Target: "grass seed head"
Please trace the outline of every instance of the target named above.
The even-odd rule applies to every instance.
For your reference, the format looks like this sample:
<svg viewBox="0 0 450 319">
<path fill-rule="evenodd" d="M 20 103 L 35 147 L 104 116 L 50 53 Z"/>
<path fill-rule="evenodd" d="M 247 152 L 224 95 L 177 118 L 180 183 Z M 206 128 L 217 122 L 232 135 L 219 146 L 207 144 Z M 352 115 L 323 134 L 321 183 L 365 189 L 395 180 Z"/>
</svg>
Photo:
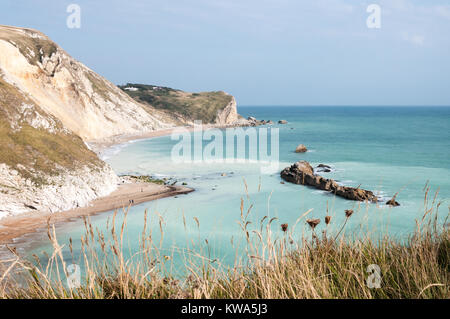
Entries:
<svg viewBox="0 0 450 319">
<path fill-rule="evenodd" d="M 312 229 L 314 230 L 316 226 L 320 223 L 320 219 L 308 219 L 307 222 Z"/>
<path fill-rule="evenodd" d="M 351 210 L 345 210 L 346 219 L 347 218 L 349 218 L 354 212 L 354 211 L 350 209 Z"/>
</svg>

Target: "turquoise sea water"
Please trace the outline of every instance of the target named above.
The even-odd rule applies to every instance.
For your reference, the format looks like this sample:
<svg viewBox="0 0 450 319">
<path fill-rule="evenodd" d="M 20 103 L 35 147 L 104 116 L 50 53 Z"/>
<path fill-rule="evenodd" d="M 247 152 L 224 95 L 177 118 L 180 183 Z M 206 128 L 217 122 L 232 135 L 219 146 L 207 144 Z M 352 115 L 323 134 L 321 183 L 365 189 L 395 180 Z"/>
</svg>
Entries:
<svg viewBox="0 0 450 319">
<path fill-rule="evenodd" d="M 280 144 L 279 155 L 280 161 L 279 172 L 269 175 L 261 174 L 258 163 L 214 163 L 176 164 L 171 161 L 171 149 L 177 143 L 168 136 L 138 141 L 114 147 L 102 155 L 118 174 L 149 174 L 158 177 L 177 178 L 179 184 L 185 182 L 196 191 L 176 198 L 167 198 L 131 207 L 128 216 L 128 232 L 125 240 L 131 254 L 138 249 L 140 234 L 142 230 L 144 211 L 148 210 L 152 230 L 156 241 L 161 240 L 158 221 L 162 220 L 164 231 L 162 243 L 163 251 L 168 255 L 174 255 L 175 265 L 190 253 L 183 249 L 189 246 L 194 252 L 200 246 L 213 258 L 217 258 L 226 264 L 232 264 L 241 251 L 235 245 L 243 235 L 239 227 L 241 198 L 244 200 L 244 213 L 253 204 L 249 218 L 257 229 L 259 220 L 266 216 L 279 218 L 272 224 L 275 234 L 281 235 L 280 224 L 287 223 L 292 226 L 302 214 L 311 208 L 308 218 L 322 218 L 317 230 L 321 231 L 324 226 L 323 218 L 328 214 L 333 216 L 333 225 L 341 225 L 345 218 L 344 209 L 353 209 L 357 211 L 349 221 L 346 234 L 359 232 L 361 224 L 368 226 L 367 231 L 373 235 L 388 234 L 400 239 L 405 238 L 415 229 L 416 220 L 422 217 L 424 210 L 424 188 L 426 184 L 431 187 L 431 195 L 438 191 L 437 199 L 443 203 L 440 207 L 442 221 L 447 216 L 450 194 L 450 108 L 433 107 L 241 107 L 237 110 L 245 117 L 250 116 L 276 122 L 281 119 L 289 121 L 287 125 L 274 124 L 273 128 L 279 128 Z M 281 185 L 280 170 L 299 160 L 307 160 L 314 166 L 320 163 L 331 165 L 334 171 L 322 175 L 337 180 L 345 185 L 373 190 L 385 201 L 399 191 L 397 200 L 401 203 L 401 207 L 388 207 L 382 204 L 364 204 L 339 198 L 312 188 L 287 183 Z M 67 243 L 69 238 L 74 238 L 75 256 L 79 247 L 78 239 L 84 232 L 83 221 L 76 221 L 56 227 L 60 243 Z M 23 247 L 27 253 L 38 253 L 49 248 L 44 234 L 42 238 L 34 236 L 32 248 Z M 93 225 L 103 230 L 111 212 L 92 217 Z M 309 148 L 308 153 L 298 154 L 293 151 L 300 142 Z M 296 231 L 298 236 L 309 231 L 302 219 Z M 200 226 L 196 224 L 194 217 L 198 219 Z"/>
</svg>

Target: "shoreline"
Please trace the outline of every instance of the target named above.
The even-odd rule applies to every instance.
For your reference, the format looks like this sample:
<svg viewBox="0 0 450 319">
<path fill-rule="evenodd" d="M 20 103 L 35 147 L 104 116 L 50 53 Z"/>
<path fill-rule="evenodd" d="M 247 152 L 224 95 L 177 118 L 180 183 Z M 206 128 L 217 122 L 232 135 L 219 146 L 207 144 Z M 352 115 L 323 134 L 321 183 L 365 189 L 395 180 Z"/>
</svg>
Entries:
<svg viewBox="0 0 450 319">
<path fill-rule="evenodd" d="M 126 143 L 130 141 L 139 140 L 143 140 L 153 138 L 161 137 L 171 135 L 173 131 L 181 129 L 191 132 L 195 130 L 193 125 L 188 126 L 179 126 L 163 129 L 137 134 L 125 134 L 113 136 L 107 139 L 103 140 L 98 140 L 86 141 L 90 148 L 98 155 L 99 155 L 107 149 L 114 146 L 119 145 Z M 229 124 L 225 125 L 211 124 L 202 124 L 201 127 L 203 131 L 209 129 L 223 129 L 237 127 L 246 127 L 250 125 L 246 124 Z"/>
<path fill-rule="evenodd" d="M 125 208 L 147 202 L 162 198 L 185 194 L 195 191 L 192 188 L 177 186 L 160 185 L 152 183 L 135 182 L 123 184 L 119 185 L 117 189 L 108 195 L 92 200 L 87 206 L 65 211 L 52 213 L 48 212 L 30 212 L 12 216 L 8 216 L 0 219 L 0 245 L 15 244 L 14 239 L 19 239 L 27 235 L 33 234 L 44 228 L 49 224 L 63 223 L 86 216 L 98 214 L 118 209 Z M 117 135 L 104 140 L 87 141 L 86 143 L 100 158 L 102 152 L 111 147 L 129 142 L 135 140 L 142 140 L 170 135 L 174 130 L 183 129 L 190 131 L 194 131 L 194 125 L 188 126 L 180 126 L 157 130 L 140 134 L 124 135 Z M 206 124 L 202 126 L 202 130 L 214 128 L 221 129 L 246 126 L 247 125 L 233 124 L 226 125 Z M 129 199 L 135 200 L 131 205 Z M 143 187 L 144 191 L 140 192 Z"/>
<path fill-rule="evenodd" d="M 0 245 L 15 244 L 14 240 L 22 237 L 25 235 L 32 234 L 37 232 L 48 224 L 53 224 L 65 222 L 83 217 L 120 209 L 127 209 L 131 206 L 133 206 L 158 199 L 190 193 L 195 190 L 189 187 L 161 185 L 152 183 L 136 182 L 132 182 L 119 185 L 117 189 L 107 196 L 100 197 L 90 202 L 88 206 L 73 209 L 66 211 L 53 213 L 49 212 L 31 212 L 7 217 L 0 219 Z M 133 199 L 133 203 L 129 202 Z"/>
</svg>

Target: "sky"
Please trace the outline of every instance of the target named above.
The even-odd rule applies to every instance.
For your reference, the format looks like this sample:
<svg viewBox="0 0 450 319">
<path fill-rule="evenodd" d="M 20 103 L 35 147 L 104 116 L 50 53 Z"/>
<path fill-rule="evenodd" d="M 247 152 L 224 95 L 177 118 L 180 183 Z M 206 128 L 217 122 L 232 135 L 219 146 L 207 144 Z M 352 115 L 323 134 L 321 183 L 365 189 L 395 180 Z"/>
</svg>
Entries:
<svg viewBox="0 0 450 319">
<path fill-rule="evenodd" d="M 0 0 L 0 24 L 34 28 L 46 34 L 75 58 L 116 84 L 137 83 L 160 85 L 196 92 L 223 90 L 235 96 L 240 105 L 450 105 L 450 0 L 417 1 L 413 0 L 206 0 L 77 0 Z M 72 3 L 80 5 L 81 28 L 69 28 L 67 6 Z M 380 28 L 368 28 L 366 21 L 372 12 L 366 12 L 369 4 L 378 4 L 380 9 Z"/>
</svg>

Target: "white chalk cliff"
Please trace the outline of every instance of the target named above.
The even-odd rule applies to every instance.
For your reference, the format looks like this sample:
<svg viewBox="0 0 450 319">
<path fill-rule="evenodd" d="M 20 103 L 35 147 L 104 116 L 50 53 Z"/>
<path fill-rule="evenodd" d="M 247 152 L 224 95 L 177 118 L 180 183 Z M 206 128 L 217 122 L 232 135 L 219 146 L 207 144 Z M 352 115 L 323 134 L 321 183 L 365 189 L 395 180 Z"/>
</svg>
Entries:
<svg viewBox="0 0 450 319">
<path fill-rule="evenodd" d="M 144 105 L 135 100 L 118 87 L 73 58 L 41 32 L 35 30 L 8 26 L 0 26 L 0 218 L 29 211 L 60 211 L 85 206 L 92 199 L 109 194 L 117 187 L 119 179 L 110 167 L 88 148 L 86 142 L 112 139 L 119 135 L 135 135 L 159 129 L 172 127 L 178 123 L 167 111 L 155 108 L 148 104 Z M 234 99 L 217 113 L 216 124 L 232 124 L 239 119 L 236 109 L 236 103 Z"/>
<path fill-rule="evenodd" d="M 0 66 L 3 78 L 22 91 L 27 93 L 30 98 L 45 111 L 59 119 L 63 125 L 85 140 L 92 140 L 101 139 L 120 134 L 134 134 L 171 126 L 171 123 L 164 123 L 157 112 L 150 113 L 116 86 L 71 57 L 66 52 L 40 32 L 27 29 L 0 26 Z"/>
</svg>

